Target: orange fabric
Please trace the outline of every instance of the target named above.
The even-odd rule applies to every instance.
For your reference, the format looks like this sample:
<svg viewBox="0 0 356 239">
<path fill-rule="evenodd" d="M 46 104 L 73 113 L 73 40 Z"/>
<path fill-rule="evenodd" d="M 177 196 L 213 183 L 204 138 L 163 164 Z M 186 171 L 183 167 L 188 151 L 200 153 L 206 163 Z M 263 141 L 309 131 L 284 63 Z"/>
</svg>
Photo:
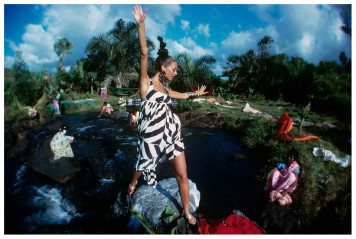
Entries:
<svg viewBox="0 0 356 239">
<path fill-rule="evenodd" d="M 300 141 L 319 140 L 320 138 L 316 136 L 312 136 L 304 135 L 297 137 L 291 137 L 286 134 L 291 130 L 294 123 L 290 117 L 287 113 L 284 113 L 279 119 L 274 121 L 280 125 L 277 132 L 277 136 L 284 139 L 291 140 Z"/>
<path fill-rule="evenodd" d="M 211 220 L 201 219 L 199 220 L 200 226 L 198 230 L 198 234 L 264 234 L 264 231 L 257 225 L 253 222 L 246 218 L 233 214 L 224 219 Z"/>
<path fill-rule="evenodd" d="M 206 100 L 207 102 L 212 103 L 216 101 L 215 98 L 210 98 Z"/>
</svg>

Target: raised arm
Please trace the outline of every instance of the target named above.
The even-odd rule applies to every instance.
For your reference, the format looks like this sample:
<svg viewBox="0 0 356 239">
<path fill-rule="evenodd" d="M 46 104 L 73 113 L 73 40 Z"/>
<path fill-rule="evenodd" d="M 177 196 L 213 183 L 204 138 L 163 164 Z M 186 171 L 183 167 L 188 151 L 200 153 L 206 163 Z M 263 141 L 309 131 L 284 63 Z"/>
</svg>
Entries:
<svg viewBox="0 0 356 239">
<path fill-rule="evenodd" d="M 198 86 L 198 90 L 195 92 L 190 92 L 182 93 L 168 89 L 169 88 L 166 88 L 169 93 L 170 97 L 176 99 L 187 99 L 193 96 L 194 97 L 204 95 L 208 93 L 206 90 L 205 92 L 206 86 L 204 85 L 199 88 Z"/>
<path fill-rule="evenodd" d="M 138 26 L 138 33 L 140 49 L 140 74 L 139 78 L 140 82 L 140 91 L 141 99 L 145 99 L 146 94 L 149 86 L 149 78 L 147 73 L 148 61 L 148 52 L 146 39 L 145 30 L 145 23 L 144 23 L 146 16 L 147 12 L 147 8 L 143 13 L 141 6 L 136 5 L 134 8 L 135 12 L 132 12 L 133 15 L 136 22 Z"/>
</svg>

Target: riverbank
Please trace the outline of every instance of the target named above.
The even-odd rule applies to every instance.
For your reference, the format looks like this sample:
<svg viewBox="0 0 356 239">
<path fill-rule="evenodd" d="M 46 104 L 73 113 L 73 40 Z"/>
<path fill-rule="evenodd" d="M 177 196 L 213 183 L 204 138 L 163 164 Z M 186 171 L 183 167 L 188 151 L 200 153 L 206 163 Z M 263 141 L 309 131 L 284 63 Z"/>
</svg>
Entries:
<svg viewBox="0 0 356 239">
<path fill-rule="evenodd" d="M 293 127 L 289 134 L 293 136 L 305 135 L 314 135 L 321 137 L 319 141 L 300 142 L 281 140 L 276 135 L 278 127 L 274 122 L 265 120 L 264 114 L 277 118 L 286 112 L 293 118 L 297 118 L 301 113 L 301 109 L 293 105 L 281 102 L 248 102 L 252 108 L 264 113 L 258 114 L 243 112 L 246 101 L 233 100 L 231 104 L 221 98 L 220 105 L 187 101 L 181 101 L 174 110 L 181 116 L 183 126 L 202 128 L 209 128 L 222 129 L 239 138 L 244 148 L 249 154 L 256 155 L 263 160 L 263 167 L 257 178 L 263 183 L 267 174 L 274 166 L 276 162 L 285 159 L 286 152 L 291 148 L 299 149 L 301 170 L 297 190 L 292 194 L 293 202 L 288 211 L 295 213 L 301 219 L 299 232 L 323 234 L 334 233 L 344 234 L 351 233 L 351 166 L 344 168 L 333 162 L 325 162 L 320 158 L 315 157 L 312 153 L 314 148 L 322 144 L 324 148 L 330 150 L 340 157 L 351 154 L 351 144 L 349 140 L 351 136 L 351 124 L 338 122 L 336 118 L 320 115 L 310 111 L 306 121 L 314 124 L 310 126 L 306 126 L 301 129 L 297 127 Z M 97 98 L 93 100 L 94 106 L 80 108 L 81 112 L 97 111 L 99 113 L 103 100 Z M 118 97 L 109 97 L 108 102 L 118 111 Z M 336 127 L 326 128 L 319 122 L 327 122 Z M 45 116 L 47 113 L 39 108 L 39 113 Z M 19 120 L 19 125 L 27 121 Z M 69 110 L 67 114 L 76 113 Z"/>
</svg>

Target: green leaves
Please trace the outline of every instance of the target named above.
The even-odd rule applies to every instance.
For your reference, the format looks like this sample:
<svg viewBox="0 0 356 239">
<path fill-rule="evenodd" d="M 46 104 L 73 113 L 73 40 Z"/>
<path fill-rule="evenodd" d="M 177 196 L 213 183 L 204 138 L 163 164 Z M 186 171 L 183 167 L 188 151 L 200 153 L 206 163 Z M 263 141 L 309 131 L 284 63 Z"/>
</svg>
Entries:
<svg viewBox="0 0 356 239">
<path fill-rule="evenodd" d="M 136 211 L 129 208 L 127 209 L 138 219 L 142 226 L 144 226 L 145 229 L 151 234 L 156 234 L 156 233 L 153 228 L 149 223 L 145 217 L 141 214 Z"/>
<path fill-rule="evenodd" d="M 175 210 L 168 205 L 167 204 L 164 210 L 159 218 L 160 219 L 162 220 L 169 217 L 167 228 L 169 228 L 171 234 L 177 234 L 177 227 L 181 219 L 182 218 L 176 219 L 178 220 L 173 221 L 173 218 L 175 214 Z M 143 215 L 132 209 L 128 208 L 128 209 L 139 221 L 144 228 L 151 234 L 157 234 L 157 233 L 153 228 L 152 226 Z"/>
</svg>

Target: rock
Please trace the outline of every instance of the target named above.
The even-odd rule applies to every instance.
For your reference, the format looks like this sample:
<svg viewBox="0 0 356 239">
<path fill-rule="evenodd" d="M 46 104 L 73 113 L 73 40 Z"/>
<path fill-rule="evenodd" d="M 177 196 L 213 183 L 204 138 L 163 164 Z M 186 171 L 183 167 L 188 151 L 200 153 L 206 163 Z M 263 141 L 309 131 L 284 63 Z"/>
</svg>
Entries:
<svg viewBox="0 0 356 239">
<path fill-rule="evenodd" d="M 106 113 L 102 114 L 102 117 L 106 118 L 115 119 L 123 118 L 127 118 L 129 117 L 129 113 L 127 112 L 120 112 L 116 111 L 114 112 L 110 113 L 112 114 L 108 114 Z"/>
<path fill-rule="evenodd" d="M 159 181 L 156 188 L 146 185 L 139 186 L 136 191 L 132 196 L 132 209 L 136 211 L 144 216 L 148 222 L 156 228 L 160 228 L 162 231 L 166 231 L 164 229 L 168 224 L 168 218 L 163 219 L 159 219 L 162 213 L 165 209 L 166 205 L 168 205 L 175 210 L 174 220 L 181 216 L 183 208 L 180 196 L 177 182 L 175 178 L 170 178 Z M 196 184 L 189 179 L 189 206 L 190 212 L 194 212 L 198 208 L 200 200 L 200 193 L 197 189 Z"/>
<path fill-rule="evenodd" d="M 76 172 L 80 171 L 80 163 L 74 158 L 69 158 L 63 157 L 57 160 L 53 161 L 54 155 L 50 147 L 50 143 L 51 139 L 48 139 L 41 145 L 39 150 L 35 153 L 33 157 L 27 161 L 27 165 L 36 171 L 50 178 L 55 181 L 60 183 L 64 183 L 73 178 Z"/>
<path fill-rule="evenodd" d="M 59 131 L 60 128 L 63 124 L 63 122 L 59 120 L 57 120 L 55 121 L 47 126 L 47 128 L 46 126 L 47 130 L 52 132 L 55 131 Z"/>
</svg>

